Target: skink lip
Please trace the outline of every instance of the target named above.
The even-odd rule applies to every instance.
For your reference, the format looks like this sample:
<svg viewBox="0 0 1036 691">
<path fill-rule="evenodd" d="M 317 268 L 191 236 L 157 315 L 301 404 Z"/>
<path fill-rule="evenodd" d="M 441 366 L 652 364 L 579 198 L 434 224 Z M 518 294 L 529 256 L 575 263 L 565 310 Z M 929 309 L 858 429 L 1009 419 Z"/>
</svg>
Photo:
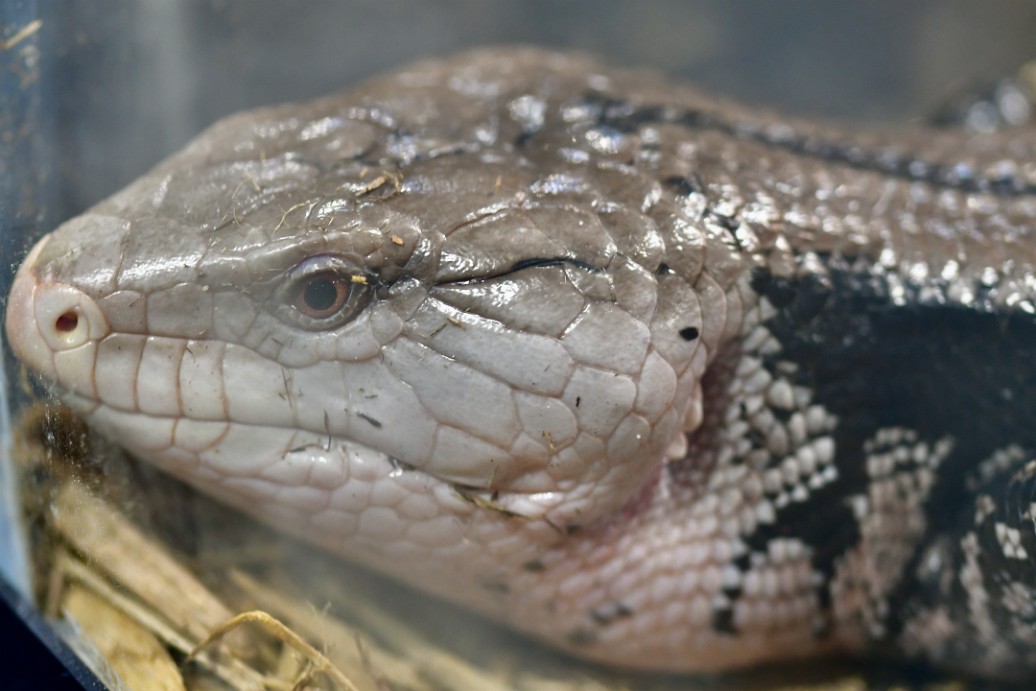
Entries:
<svg viewBox="0 0 1036 691">
<path fill-rule="evenodd" d="M 266 429 L 276 427 L 287 434 L 295 431 L 313 435 L 313 441 L 302 443 L 284 450 L 284 458 L 313 449 L 329 451 L 335 446 L 348 447 L 366 452 L 369 458 L 378 457 L 384 461 L 384 471 L 386 475 L 393 476 L 403 473 L 415 473 L 438 485 L 449 487 L 464 501 L 516 517 L 524 516 L 520 512 L 504 509 L 503 504 L 487 497 L 496 494 L 492 488 L 468 484 L 462 481 L 441 475 L 428 468 L 415 465 L 376 448 L 349 438 L 290 427 L 216 419 L 146 413 L 138 410 L 121 408 L 97 399 L 77 393 L 59 385 L 54 385 L 53 392 L 65 405 L 103 431 L 106 426 L 105 415 L 145 418 L 157 422 L 179 420 Z M 126 446 L 131 452 L 162 464 L 155 456 L 161 456 L 161 451 L 127 442 Z M 513 489 L 508 492 L 513 497 L 523 498 L 544 493 L 538 491 L 527 492 Z"/>
</svg>

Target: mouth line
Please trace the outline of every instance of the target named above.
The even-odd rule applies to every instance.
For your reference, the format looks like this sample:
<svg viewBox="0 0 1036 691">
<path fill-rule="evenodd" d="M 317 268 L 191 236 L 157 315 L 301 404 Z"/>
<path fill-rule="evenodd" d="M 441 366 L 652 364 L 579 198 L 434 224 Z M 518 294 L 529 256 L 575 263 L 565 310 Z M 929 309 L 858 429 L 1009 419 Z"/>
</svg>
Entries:
<svg viewBox="0 0 1036 691">
<path fill-rule="evenodd" d="M 174 414 L 151 413 L 135 408 L 125 408 L 100 399 L 84 395 L 55 382 L 47 380 L 47 392 L 82 415 L 91 415 L 103 408 L 119 414 L 135 416 L 157 420 L 182 420 L 191 422 L 236 425 L 256 428 L 279 429 L 284 431 L 311 434 L 359 446 L 374 452 L 390 455 L 347 437 L 338 436 L 325 429 L 320 430 L 265 422 L 249 422 L 224 418 L 196 417 L 186 413 Z M 378 428 L 382 428 L 382 423 L 369 415 L 346 410 L 351 414 Z M 410 467 L 417 469 L 416 465 L 406 464 Z M 306 448 L 313 445 L 306 443 Z"/>
<path fill-rule="evenodd" d="M 337 445 L 353 447 L 380 457 L 386 465 L 389 474 L 406 473 L 417 473 L 452 489 L 464 500 L 471 502 L 473 495 L 482 494 L 495 495 L 497 489 L 475 485 L 445 478 L 390 454 L 347 437 L 337 436 L 326 431 L 264 423 L 253 423 L 224 419 L 199 418 L 188 415 L 168 415 L 149 413 L 134 409 L 125 409 L 97 399 L 81 395 L 56 383 L 51 382 L 50 389 L 53 394 L 75 412 L 87 418 L 103 415 L 105 411 L 157 421 L 186 421 L 230 425 L 251 428 L 280 429 L 287 434 L 294 433 L 310 434 L 321 438 L 286 449 L 283 453 L 283 457 L 313 449 L 320 449 L 328 453 Z M 362 414 L 355 414 L 368 422 L 375 423 Z M 473 502 L 479 505 L 480 499 Z"/>
</svg>

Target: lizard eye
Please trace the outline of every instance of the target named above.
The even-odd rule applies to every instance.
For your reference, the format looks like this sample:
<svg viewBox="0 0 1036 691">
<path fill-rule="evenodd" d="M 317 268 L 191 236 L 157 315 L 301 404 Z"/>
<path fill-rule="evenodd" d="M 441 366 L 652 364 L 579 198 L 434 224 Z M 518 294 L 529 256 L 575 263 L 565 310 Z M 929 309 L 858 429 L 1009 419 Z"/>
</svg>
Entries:
<svg viewBox="0 0 1036 691">
<path fill-rule="evenodd" d="M 345 282 L 342 277 L 334 273 L 329 272 L 314 275 L 306 278 L 300 282 L 294 304 L 297 310 L 305 316 L 314 319 L 325 319 L 331 316 L 344 306 L 349 296 L 350 285 Z"/>
<path fill-rule="evenodd" d="M 346 259 L 336 256 L 322 255 L 306 259 L 289 272 L 279 291 L 277 308 L 280 316 L 286 321 L 310 330 L 324 330 L 336 328 L 349 321 L 365 306 L 370 292 L 367 275 Z"/>
</svg>

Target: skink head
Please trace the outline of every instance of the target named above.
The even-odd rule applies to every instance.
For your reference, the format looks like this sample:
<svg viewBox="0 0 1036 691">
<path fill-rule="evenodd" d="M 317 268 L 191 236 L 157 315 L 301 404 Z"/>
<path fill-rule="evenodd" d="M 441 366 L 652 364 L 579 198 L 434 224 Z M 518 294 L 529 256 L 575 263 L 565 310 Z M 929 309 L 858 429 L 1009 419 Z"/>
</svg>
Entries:
<svg viewBox="0 0 1036 691">
<path fill-rule="evenodd" d="M 549 80 L 481 76 L 511 90 L 472 107 L 470 89 L 433 64 L 422 81 L 409 73 L 343 96 L 236 116 L 215 126 L 185 150 L 87 214 L 61 227 L 33 251 L 15 282 L 7 311 L 8 337 L 27 366 L 59 385 L 69 399 L 131 452 L 264 519 L 402 576 L 416 558 L 471 579 L 527 562 L 576 527 L 603 521 L 635 498 L 701 419 L 701 375 L 724 328 L 726 289 L 701 270 L 707 240 L 651 175 L 623 161 L 624 151 L 603 145 L 589 123 L 580 130 Z M 446 578 L 440 589 L 463 599 L 465 588 Z"/>
</svg>

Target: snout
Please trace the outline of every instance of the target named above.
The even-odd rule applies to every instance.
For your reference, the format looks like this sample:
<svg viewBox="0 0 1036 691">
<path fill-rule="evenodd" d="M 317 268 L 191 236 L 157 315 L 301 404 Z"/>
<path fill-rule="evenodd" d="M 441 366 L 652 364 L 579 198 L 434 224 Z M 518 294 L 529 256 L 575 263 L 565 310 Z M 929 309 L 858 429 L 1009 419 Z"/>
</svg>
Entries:
<svg viewBox="0 0 1036 691">
<path fill-rule="evenodd" d="M 7 302 L 6 329 L 8 341 L 15 355 L 31 370 L 39 375 L 85 395 L 90 395 L 94 388 L 93 375 L 96 343 L 110 331 L 108 323 L 95 301 L 76 287 L 47 278 L 37 263 L 50 238 L 46 237 L 36 244 L 16 274 Z"/>
</svg>

